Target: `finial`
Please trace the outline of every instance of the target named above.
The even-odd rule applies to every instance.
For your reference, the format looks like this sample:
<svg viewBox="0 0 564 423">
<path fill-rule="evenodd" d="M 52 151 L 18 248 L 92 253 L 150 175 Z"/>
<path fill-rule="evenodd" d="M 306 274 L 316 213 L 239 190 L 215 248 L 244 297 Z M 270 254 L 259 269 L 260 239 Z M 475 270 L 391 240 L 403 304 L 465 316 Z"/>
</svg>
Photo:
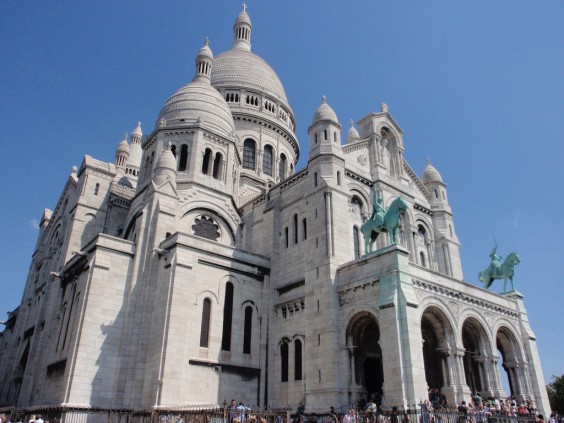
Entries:
<svg viewBox="0 0 564 423">
<path fill-rule="evenodd" d="M 77 173 L 77 166 L 72 166 L 72 172 L 70 173 L 75 174 Z"/>
<path fill-rule="evenodd" d="M 169 140 L 167 147 L 168 150 L 171 150 L 172 144 Z"/>
<path fill-rule="evenodd" d="M 246 12 L 247 6 L 248 5 L 244 2 L 245 3 L 242 3 L 243 8 L 243 12 Z"/>
<path fill-rule="evenodd" d="M 325 104 L 327 103 L 327 100 L 325 95 L 323 95 L 322 98 L 322 103 Z"/>
<path fill-rule="evenodd" d="M 381 105 L 381 112 L 386 112 L 387 114 L 388 110 L 388 105 L 386 103 L 382 102 Z"/>
<path fill-rule="evenodd" d="M 427 161 L 426 162 L 427 166 L 431 164 L 431 161 L 429 157 L 427 157 Z"/>
<path fill-rule="evenodd" d="M 124 140 L 127 140 L 128 136 L 128 132 L 125 132 L 124 136 Z"/>
<path fill-rule="evenodd" d="M 141 126 L 141 122 L 139 120 L 137 123 L 138 126 Z"/>
<path fill-rule="evenodd" d="M 204 44 L 205 46 L 209 46 L 209 37 L 206 36 Z"/>
<path fill-rule="evenodd" d="M 353 127 L 354 127 L 354 123 L 353 119 L 350 119 L 350 126 Z"/>
</svg>

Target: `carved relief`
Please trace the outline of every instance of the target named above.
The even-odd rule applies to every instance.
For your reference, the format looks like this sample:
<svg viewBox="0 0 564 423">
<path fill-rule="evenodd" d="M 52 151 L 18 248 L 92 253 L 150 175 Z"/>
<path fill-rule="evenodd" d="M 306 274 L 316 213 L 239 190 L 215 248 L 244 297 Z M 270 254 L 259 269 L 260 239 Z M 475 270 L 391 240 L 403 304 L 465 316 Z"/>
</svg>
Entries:
<svg viewBox="0 0 564 423">
<path fill-rule="evenodd" d="M 365 155 L 364 157 L 364 154 L 360 154 L 359 156 L 358 154 L 357 160 L 360 165 L 364 167 L 367 163 L 367 159 Z"/>
<path fill-rule="evenodd" d="M 460 313 L 460 304 L 454 301 L 450 301 L 449 303 L 449 307 L 454 315 L 457 317 L 459 317 Z"/>
</svg>

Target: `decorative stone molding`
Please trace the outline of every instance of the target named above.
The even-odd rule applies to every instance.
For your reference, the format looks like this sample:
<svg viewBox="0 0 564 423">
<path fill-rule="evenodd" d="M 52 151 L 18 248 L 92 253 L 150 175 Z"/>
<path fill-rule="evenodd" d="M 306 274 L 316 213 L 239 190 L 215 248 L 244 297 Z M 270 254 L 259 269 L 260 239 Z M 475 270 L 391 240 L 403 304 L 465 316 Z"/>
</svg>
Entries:
<svg viewBox="0 0 564 423">
<path fill-rule="evenodd" d="M 365 281 L 349 285 L 340 289 L 338 293 L 340 307 L 356 302 L 356 298 L 361 297 L 365 298 L 367 289 L 372 289 L 380 280 L 374 280 L 372 281 Z"/>
<path fill-rule="evenodd" d="M 305 307 L 305 298 L 301 298 L 299 299 L 280 304 L 275 306 L 275 313 L 277 317 L 281 317 L 285 319 L 289 317 L 304 311 Z"/>
<path fill-rule="evenodd" d="M 488 301 L 465 294 L 461 292 L 428 282 L 416 279 L 412 279 L 412 284 L 416 287 L 428 292 L 445 297 L 458 300 L 463 303 L 479 307 L 497 314 L 506 316 L 517 319 L 520 313 L 492 303 Z"/>
<path fill-rule="evenodd" d="M 365 185 L 370 187 L 375 186 L 373 182 L 361 176 L 356 173 L 349 170 L 345 170 L 345 176 L 349 178 L 359 182 Z"/>
</svg>

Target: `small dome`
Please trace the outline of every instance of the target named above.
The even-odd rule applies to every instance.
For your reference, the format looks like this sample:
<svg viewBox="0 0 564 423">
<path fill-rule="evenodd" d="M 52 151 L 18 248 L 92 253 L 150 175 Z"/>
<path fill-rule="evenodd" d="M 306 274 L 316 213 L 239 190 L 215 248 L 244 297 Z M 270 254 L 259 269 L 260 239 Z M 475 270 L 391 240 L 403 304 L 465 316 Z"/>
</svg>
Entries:
<svg viewBox="0 0 564 423">
<path fill-rule="evenodd" d="M 155 173 L 161 173 L 156 171 L 165 170 L 172 170 L 176 173 L 176 160 L 169 147 L 163 150 L 157 161 L 155 168 Z"/>
<path fill-rule="evenodd" d="M 324 95 L 322 98 L 322 103 L 317 110 L 313 116 L 312 125 L 318 122 L 328 120 L 333 122 L 338 123 L 337 115 L 331 107 L 327 103 L 326 97 Z"/>
<path fill-rule="evenodd" d="M 427 164 L 423 172 L 421 180 L 423 184 L 427 184 L 435 182 L 443 182 L 442 178 L 440 174 L 436 168 L 431 164 L 430 159 L 427 159 Z"/>
<path fill-rule="evenodd" d="M 121 152 L 129 153 L 129 145 L 127 141 L 127 133 L 126 133 L 123 140 L 119 143 L 117 150 L 118 153 Z"/>
<path fill-rule="evenodd" d="M 136 128 L 132 131 L 131 135 L 132 137 L 136 136 L 141 137 L 143 134 L 141 128 L 141 122 L 137 122 L 137 124 Z"/>
<path fill-rule="evenodd" d="M 350 124 L 350 128 L 347 133 L 346 140 L 346 144 L 349 144 L 358 141 L 360 138 L 359 134 L 355 127 L 354 128 L 354 123 L 352 119 L 351 118 Z"/>
<path fill-rule="evenodd" d="M 209 40 L 207 37 L 204 43 L 204 44 L 199 51 L 198 56 L 197 54 L 196 62 L 202 57 L 206 57 L 210 59 L 213 59 L 213 54 L 209 46 Z"/>
<path fill-rule="evenodd" d="M 252 26 L 250 17 L 246 11 L 246 7 L 237 17 L 235 24 L 235 26 L 238 24 L 244 23 L 250 25 L 248 26 Z"/>
</svg>

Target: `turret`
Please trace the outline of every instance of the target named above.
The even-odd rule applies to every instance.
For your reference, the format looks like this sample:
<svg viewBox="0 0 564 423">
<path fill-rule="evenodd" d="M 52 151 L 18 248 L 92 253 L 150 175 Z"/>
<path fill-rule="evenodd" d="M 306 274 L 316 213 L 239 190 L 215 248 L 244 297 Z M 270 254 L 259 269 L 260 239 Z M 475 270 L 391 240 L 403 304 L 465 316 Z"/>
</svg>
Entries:
<svg viewBox="0 0 564 423">
<path fill-rule="evenodd" d="M 138 176 L 141 163 L 142 156 L 142 152 L 141 141 L 142 137 L 141 122 L 138 122 L 136 128 L 132 132 L 130 138 L 129 153 L 129 157 L 127 161 L 126 174 L 131 175 L 136 177 Z"/>
<path fill-rule="evenodd" d="M 124 173 L 129 156 L 129 146 L 127 141 L 128 135 L 127 132 L 123 139 L 119 144 L 115 156 L 115 163 L 118 173 Z"/>
<path fill-rule="evenodd" d="M 171 150 L 169 144 L 169 147 L 163 150 L 157 161 L 154 171 L 154 183 L 158 186 L 163 185 L 166 181 L 170 181 L 174 188 L 176 188 L 176 160 Z"/>
<path fill-rule="evenodd" d="M 360 138 L 359 134 L 357 130 L 354 126 L 354 122 L 351 118 L 350 123 L 350 127 L 347 133 L 346 140 L 346 144 L 350 144 L 360 140 Z"/>
<path fill-rule="evenodd" d="M 210 81 L 213 59 L 213 54 L 209 46 L 209 40 L 207 37 L 195 60 L 196 69 L 195 76 L 193 80 L 194 82 L 199 81 L 206 81 L 208 84 Z"/>
<path fill-rule="evenodd" d="M 250 43 L 252 28 L 250 17 L 246 11 L 246 4 L 243 5 L 243 10 L 238 16 L 233 27 L 234 35 L 234 39 L 232 47 L 234 49 L 240 49 L 248 51 L 252 50 L 251 49 L 251 43 Z"/>
<path fill-rule="evenodd" d="M 311 126 L 308 128 L 308 132 L 310 140 L 310 145 L 309 160 L 323 154 L 330 154 L 342 157 L 341 140 L 341 126 L 334 111 L 328 104 L 325 96 L 322 96 L 322 103 L 318 108 L 313 117 Z"/>
<path fill-rule="evenodd" d="M 463 277 L 460 255 L 460 244 L 455 231 L 454 226 L 453 218 L 446 191 L 446 185 L 437 169 L 431 163 L 427 158 L 427 164 L 422 175 L 421 180 L 431 195 L 430 203 L 433 214 L 433 221 L 435 244 L 435 255 L 437 259 L 440 272 L 461 280 Z"/>
</svg>

